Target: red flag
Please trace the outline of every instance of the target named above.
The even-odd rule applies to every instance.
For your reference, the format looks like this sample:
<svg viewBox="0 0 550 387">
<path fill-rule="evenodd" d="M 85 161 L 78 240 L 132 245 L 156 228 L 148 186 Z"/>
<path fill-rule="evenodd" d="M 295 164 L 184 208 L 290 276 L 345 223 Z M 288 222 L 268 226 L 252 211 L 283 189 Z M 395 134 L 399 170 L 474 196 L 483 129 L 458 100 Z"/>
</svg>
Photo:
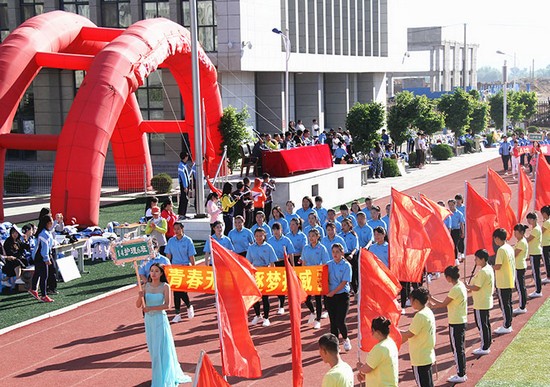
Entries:
<svg viewBox="0 0 550 387">
<path fill-rule="evenodd" d="M 202 351 L 201 354 L 201 358 L 198 365 L 198 369 L 195 378 L 196 383 L 194 385 L 197 387 L 230 387 L 230 384 L 220 376 L 213 366 L 211 361 L 206 352 Z"/>
<path fill-rule="evenodd" d="M 429 272 L 443 272 L 445 268 L 455 263 L 454 243 L 449 230 L 443 221 L 452 213 L 445 208 L 421 194 L 420 197 L 420 202 L 430 208 L 434 213 L 425 225 L 426 231 L 431 236 L 431 241 L 432 249 L 426 261 L 426 270 Z"/>
<path fill-rule="evenodd" d="M 391 271 L 400 281 L 407 282 L 421 282 L 422 274 L 425 266 L 426 260 L 431 250 L 431 246 L 430 237 L 427 233 L 424 227 L 433 213 L 430 209 L 409 196 L 399 192 L 392 188 L 392 198 L 390 222 L 389 227 L 392 231 L 389 236 L 389 266 Z"/>
<path fill-rule="evenodd" d="M 261 376 L 261 368 L 259 356 L 252 341 L 248 327 L 247 312 L 253 304 L 261 299 L 261 293 L 257 286 L 254 275 L 256 270 L 244 257 L 227 250 L 211 237 L 213 264 L 213 269 L 215 280 L 217 306 L 221 351 L 223 374 L 229 376 L 236 376 L 248 378 L 257 378 Z"/>
<path fill-rule="evenodd" d="M 288 299 L 291 330 L 292 366 L 293 387 L 303 387 L 302 348 L 300 328 L 301 324 L 301 303 L 305 302 L 307 295 L 302 287 L 301 282 L 285 254 L 285 265 L 288 294 Z"/>
<path fill-rule="evenodd" d="M 487 198 L 495 210 L 499 227 L 504 228 L 508 233 L 509 238 L 511 238 L 513 234 L 513 227 L 518 223 L 514 211 L 510 204 L 512 195 L 512 190 L 504 180 L 495 171 L 488 167 L 487 176 Z"/>
<path fill-rule="evenodd" d="M 535 182 L 535 209 L 539 210 L 546 205 L 550 205 L 550 167 L 547 162 L 544 155 L 539 153 L 538 155 L 536 175 Z"/>
<path fill-rule="evenodd" d="M 519 169 L 518 198 L 518 212 L 517 219 L 519 223 L 524 219 L 528 212 L 530 207 L 533 196 L 533 190 L 532 183 L 530 179 L 527 174 L 521 166 Z"/>
<path fill-rule="evenodd" d="M 210 180 L 209 176 L 206 176 L 206 181 L 209 188 L 213 193 L 217 193 L 221 199 L 222 193 L 223 192 L 216 187 L 213 184 Z"/>
<path fill-rule="evenodd" d="M 484 198 L 475 191 L 471 185 L 467 181 L 466 186 L 466 255 L 472 255 L 479 249 L 485 248 L 491 256 L 493 253 L 493 240 L 492 236 L 493 232 L 498 226 L 496 219 L 496 214 L 494 209 L 491 205 L 488 200 Z"/>
<path fill-rule="evenodd" d="M 401 316 L 401 308 L 396 299 L 401 289 L 399 281 L 393 273 L 371 252 L 366 249 L 361 249 L 360 264 L 360 275 L 359 318 L 359 346 L 362 351 L 368 352 L 377 344 L 377 340 L 372 336 L 371 325 L 373 319 L 381 316 L 385 317 L 391 321 L 390 336 L 399 348 L 401 344 L 401 335 L 398 328 L 399 320 Z"/>
</svg>

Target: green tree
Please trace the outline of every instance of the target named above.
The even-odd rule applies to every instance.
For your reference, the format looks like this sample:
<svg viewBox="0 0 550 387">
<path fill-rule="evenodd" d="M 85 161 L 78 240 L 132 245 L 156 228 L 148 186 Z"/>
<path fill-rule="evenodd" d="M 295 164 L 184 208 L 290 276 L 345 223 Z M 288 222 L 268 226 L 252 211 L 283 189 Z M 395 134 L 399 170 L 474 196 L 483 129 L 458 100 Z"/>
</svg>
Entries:
<svg viewBox="0 0 550 387">
<path fill-rule="evenodd" d="M 456 138 L 457 138 L 463 135 L 469 127 L 474 106 L 474 98 L 462 89 L 458 88 L 452 93 L 443 95 L 439 101 L 438 106 L 438 110 L 444 114 L 445 118 L 445 123 L 448 128 L 454 132 Z"/>
<path fill-rule="evenodd" d="M 480 101 L 476 101 L 471 117 L 470 128 L 473 134 L 478 134 L 483 132 L 487 127 L 489 119 L 489 106 L 486 102 Z"/>
<path fill-rule="evenodd" d="M 515 121 L 514 120 L 515 117 L 512 116 L 512 120 L 515 122 L 523 121 L 524 120 L 528 120 L 534 116 L 537 112 L 537 96 L 535 92 L 520 91 L 518 92 L 514 92 L 512 95 L 513 100 L 519 105 L 521 106 L 521 114 L 522 118 Z"/>
<path fill-rule="evenodd" d="M 378 132 L 384 124 L 385 116 L 385 110 L 381 103 L 366 103 L 364 104 L 357 102 L 349 111 L 346 118 L 346 129 L 349 130 L 353 138 L 355 147 L 360 150 L 366 153 L 373 147 L 375 141 L 379 141 L 380 137 Z"/>
<path fill-rule="evenodd" d="M 410 130 L 413 126 L 417 115 L 417 107 L 414 96 L 411 92 L 405 91 L 398 94 L 395 99 L 395 104 L 388 109 L 388 114 L 387 125 L 389 132 L 389 134 L 395 144 L 400 145 L 404 143 L 408 138 Z"/>
<path fill-rule="evenodd" d="M 234 170 L 241 156 L 240 153 L 240 146 L 249 139 L 249 134 L 247 128 L 246 120 L 250 117 L 245 106 L 241 111 L 237 111 L 233 106 L 229 106 L 223 109 L 223 113 L 219 127 L 223 137 L 222 146 L 222 153 L 224 146 L 227 146 L 227 157 L 230 169 Z"/>
<path fill-rule="evenodd" d="M 489 97 L 490 115 L 491 119 L 494 121 L 495 127 L 499 129 L 503 127 L 503 92 L 498 93 L 493 95 Z M 509 110 L 509 99 L 507 99 L 507 117 Z"/>
<path fill-rule="evenodd" d="M 413 123 L 414 126 L 428 135 L 431 135 L 443 129 L 445 123 L 444 116 L 441 112 L 437 111 L 435 102 L 423 95 L 415 97 L 414 102 L 416 109 L 416 117 Z"/>
</svg>

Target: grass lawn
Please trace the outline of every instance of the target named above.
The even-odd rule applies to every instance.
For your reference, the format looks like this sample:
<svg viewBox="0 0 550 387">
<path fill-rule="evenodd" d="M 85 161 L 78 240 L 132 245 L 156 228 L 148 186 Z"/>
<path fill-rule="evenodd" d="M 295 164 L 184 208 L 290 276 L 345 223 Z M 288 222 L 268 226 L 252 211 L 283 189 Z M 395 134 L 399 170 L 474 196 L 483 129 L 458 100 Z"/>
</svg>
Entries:
<svg viewBox="0 0 550 387">
<path fill-rule="evenodd" d="M 550 329 L 550 299 L 546 301 L 533 316 L 510 344 L 499 357 L 477 385 L 483 387 L 506 386 L 549 386 L 546 373 L 550 362 L 550 336 L 548 333 Z"/>
<path fill-rule="evenodd" d="M 103 230 L 110 221 L 116 221 L 122 224 L 126 222 L 131 223 L 139 222 L 140 218 L 144 216 L 144 203 L 126 203 L 128 204 L 114 205 L 100 208 L 99 221 L 99 228 L 100 226 Z"/>
</svg>

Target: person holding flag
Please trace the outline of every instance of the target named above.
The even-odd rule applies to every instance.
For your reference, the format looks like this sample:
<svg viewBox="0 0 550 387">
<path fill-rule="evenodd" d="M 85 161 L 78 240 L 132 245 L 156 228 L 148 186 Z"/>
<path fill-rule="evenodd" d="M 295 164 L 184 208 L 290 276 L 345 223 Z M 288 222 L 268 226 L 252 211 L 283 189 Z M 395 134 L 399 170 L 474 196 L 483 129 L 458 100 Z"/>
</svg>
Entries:
<svg viewBox="0 0 550 387">
<path fill-rule="evenodd" d="M 502 228 L 498 228 L 493 233 L 493 241 L 498 247 L 496 254 L 496 258 L 494 267 L 497 291 L 501 309 L 503 314 L 503 325 L 495 330 L 494 333 L 499 334 L 506 334 L 512 332 L 512 319 L 513 315 L 512 304 L 512 292 L 515 286 L 515 256 L 513 248 L 507 242 L 507 234 L 506 230 Z"/>
<path fill-rule="evenodd" d="M 529 212 L 526 217 L 528 225 L 532 228 L 530 235 L 527 237 L 528 247 L 528 251 L 530 256 L 533 275 L 535 282 L 536 291 L 528 295 L 531 298 L 538 298 L 542 297 L 542 285 L 540 269 L 542 257 L 542 230 L 537 221 L 538 216 L 537 216 L 536 212 Z"/>
<path fill-rule="evenodd" d="M 431 296 L 430 297 L 432 304 L 435 308 L 442 307 L 447 307 L 448 314 L 449 334 L 451 348 L 453 352 L 457 370 L 457 375 L 454 375 L 446 380 L 450 383 L 463 383 L 467 381 L 466 370 L 465 341 L 465 334 L 467 319 L 467 291 L 465 285 L 460 279 L 460 272 L 458 266 L 448 266 L 444 272 L 445 278 L 452 286 L 445 300 L 441 301 Z"/>
<path fill-rule="evenodd" d="M 324 361 L 322 362 L 329 364 L 331 369 L 323 376 L 322 387 L 354 387 L 354 377 L 352 367 L 345 363 L 342 359 L 339 353 L 339 344 L 338 339 L 333 333 L 327 333 L 320 337 L 318 341 L 320 358 Z"/>
<path fill-rule="evenodd" d="M 379 386 L 398 387 L 398 375 L 399 371 L 398 362 L 398 349 L 395 342 L 389 335 L 390 331 L 391 321 L 384 317 L 380 316 L 372 320 L 371 330 L 373 336 L 378 342 L 367 355 L 365 364 L 358 362 L 356 368 L 359 370 L 358 379 L 361 383 L 366 382 L 367 386 Z"/>
<path fill-rule="evenodd" d="M 514 247 L 516 270 L 515 282 L 519 297 L 519 307 L 513 310 L 513 314 L 524 314 L 528 311 L 526 309 L 527 295 L 525 283 L 526 261 L 528 254 L 528 244 L 525 236 L 525 232 L 528 227 L 522 224 L 518 224 L 514 226 L 514 236 L 517 241 Z"/>
</svg>

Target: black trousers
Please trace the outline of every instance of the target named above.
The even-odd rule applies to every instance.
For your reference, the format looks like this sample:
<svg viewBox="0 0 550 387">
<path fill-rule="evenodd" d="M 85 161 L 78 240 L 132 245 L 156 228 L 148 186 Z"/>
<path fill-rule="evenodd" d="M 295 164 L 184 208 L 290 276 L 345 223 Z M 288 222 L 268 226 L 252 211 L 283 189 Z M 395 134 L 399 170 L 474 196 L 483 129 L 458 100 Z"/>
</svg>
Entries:
<svg viewBox="0 0 550 387">
<path fill-rule="evenodd" d="M 279 307 L 283 309 L 284 305 L 286 297 L 285 295 L 279 295 L 278 297 L 279 303 Z M 284 260 L 280 260 L 275 262 L 275 266 L 278 267 L 285 267 Z"/>
<path fill-rule="evenodd" d="M 268 319 L 269 317 L 270 307 L 269 296 L 262 296 L 262 300 L 264 315 L 263 314 L 264 319 Z M 260 316 L 260 302 L 258 302 L 253 305 L 256 316 Z"/>
<path fill-rule="evenodd" d="M 481 349 L 486 350 L 490 348 L 492 341 L 492 336 L 490 318 L 490 310 L 484 310 L 474 309 L 474 313 L 475 321 L 477 327 L 480 333 L 481 343 Z"/>
<path fill-rule="evenodd" d="M 449 336 L 451 347 L 453 353 L 456 366 L 457 370 L 457 375 L 461 377 L 466 374 L 466 366 L 465 343 L 465 336 L 466 324 L 449 324 Z"/>
<path fill-rule="evenodd" d="M 188 192 L 184 189 L 183 184 L 180 183 L 180 196 L 178 206 L 178 215 L 182 216 L 186 216 L 188 205 L 189 200 L 188 199 Z"/>
<path fill-rule="evenodd" d="M 536 287 L 536 291 L 537 293 L 541 293 L 542 288 L 541 277 L 540 269 L 542 257 L 541 255 L 531 255 L 530 260 L 531 258 L 531 266 Z"/>
<path fill-rule="evenodd" d="M 268 223 L 270 219 L 272 209 L 272 205 L 273 205 L 272 201 L 266 201 L 264 204 L 264 212 L 266 217 L 265 222 Z"/>
<path fill-rule="evenodd" d="M 455 249 L 455 259 L 459 258 L 458 257 L 458 253 L 461 252 L 459 248 L 462 240 L 461 235 L 461 230 L 459 229 L 451 229 L 450 232 L 452 239 L 454 243 Z"/>
<path fill-rule="evenodd" d="M 357 292 L 359 288 L 359 260 L 359 255 L 357 252 L 356 254 L 347 258 L 352 267 L 352 276 L 351 287 L 354 293 L 358 293 Z"/>
<path fill-rule="evenodd" d="M 411 285 L 413 289 L 418 289 L 421 285 L 421 283 L 401 282 L 400 283 L 402 287 L 400 294 L 400 298 L 401 306 L 402 308 L 406 308 L 406 303 L 409 297 L 411 290 Z"/>
<path fill-rule="evenodd" d="M 308 295 L 305 303 L 311 313 L 316 313 L 316 321 L 320 321 L 321 320 L 322 308 L 322 296 L 318 295 L 313 296 L 315 300 L 315 310 L 311 298 L 312 300 L 312 295 Z"/>
<path fill-rule="evenodd" d="M 550 278 L 550 246 L 542 246 L 543 251 L 543 255 L 545 264 L 546 272 L 546 277 L 549 278 Z"/>
<path fill-rule="evenodd" d="M 413 371 L 417 386 L 422 387 L 434 387 L 432 372 L 432 364 L 421 366 L 412 366 Z"/>
<path fill-rule="evenodd" d="M 42 258 L 38 254 L 34 260 L 35 265 L 35 269 L 32 280 L 31 289 L 37 291 L 39 283 L 40 285 L 41 296 L 45 297 L 47 294 L 47 287 L 48 279 L 50 276 L 50 272 L 53 265 L 46 265 Z"/>
<path fill-rule="evenodd" d="M 519 298 L 519 308 L 524 309 L 525 309 L 527 300 L 527 293 L 525 283 L 525 274 L 526 270 L 524 269 L 516 269 L 516 274 L 515 283 Z"/>
<path fill-rule="evenodd" d="M 181 301 L 183 300 L 187 308 L 191 306 L 189 297 L 187 292 L 173 292 L 174 298 L 175 313 L 180 313 Z"/>
<path fill-rule="evenodd" d="M 227 236 L 228 236 L 229 232 L 233 229 L 233 215 L 230 213 L 223 213 L 224 229 L 224 235 Z"/>
<path fill-rule="evenodd" d="M 504 322 L 503 324 L 504 328 L 509 328 L 512 324 L 512 293 L 513 289 L 509 288 L 503 289 L 497 288 L 497 292 L 499 300 L 500 307 L 502 311 L 503 315 Z"/>
<path fill-rule="evenodd" d="M 345 292 L 344 293 L 336 294 L 332 297 L 328 297 L 326 302 L 327 310 L 329 314 L 330 324 L 330 332 L 338 338 L 340 333 L 345 340 L 348 336 L 348 332 L 346 323 L 346 319 L 349 308 L 350 302 L 349 297 L 349 293 Z"/>
<path fill-rule="evenodd" d="M 503 166 L 504 171 L 507 172 L 509 168 L 510 156 L 511 155 L 501 155 Z"/>
</svg>

